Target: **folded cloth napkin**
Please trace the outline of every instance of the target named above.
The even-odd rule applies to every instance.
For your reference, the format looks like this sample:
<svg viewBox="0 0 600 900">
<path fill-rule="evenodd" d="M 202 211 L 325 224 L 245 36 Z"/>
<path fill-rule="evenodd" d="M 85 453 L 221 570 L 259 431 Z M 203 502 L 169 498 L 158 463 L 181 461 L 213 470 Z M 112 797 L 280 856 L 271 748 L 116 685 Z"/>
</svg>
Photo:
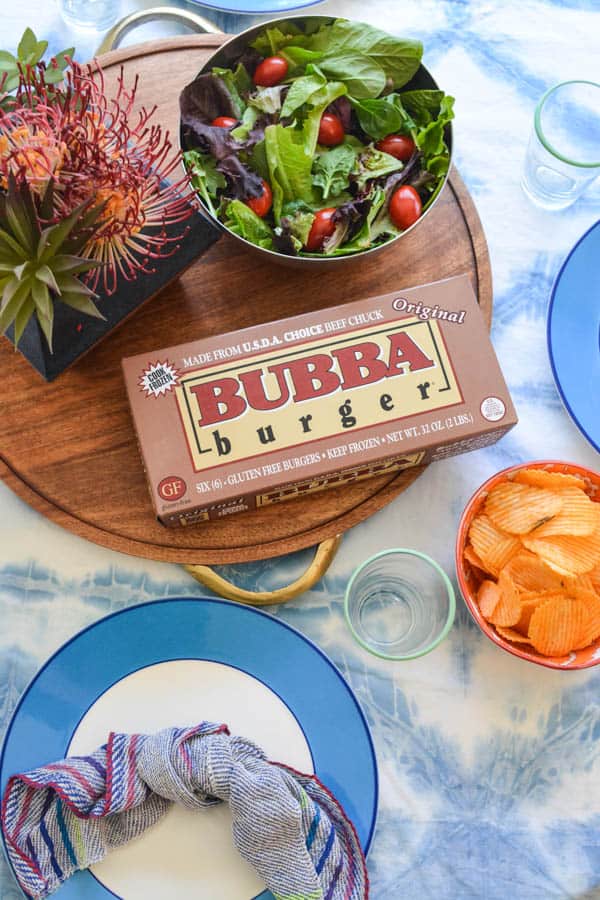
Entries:
<svg viewBox="0 0 600 900">
<path fill-rule="evenodd" d="M 2 802 L 1 821 L 8 854 L 22 891 L 30 898 L 46 898 L 72 874 L 101 860 L 111 850 L 142 834 L 175 802 L 194 809 L 228 801 L 233 815 L 233 839 L 240 853 L 255 869 L 277 900 L 363 900 L 370 893 L 364 855 L 353 826 L 336 800 L 315 776 L 301 774 L 282 764 L 268 761 L 263 751 L 245 738 L 231 736 L 227 726 L 204 723 L 196 727 L 166 729 L 154 735 L 111 734 L 107 744 L 89 756 L 73 757 L 10 778 Z"/>
</svg>

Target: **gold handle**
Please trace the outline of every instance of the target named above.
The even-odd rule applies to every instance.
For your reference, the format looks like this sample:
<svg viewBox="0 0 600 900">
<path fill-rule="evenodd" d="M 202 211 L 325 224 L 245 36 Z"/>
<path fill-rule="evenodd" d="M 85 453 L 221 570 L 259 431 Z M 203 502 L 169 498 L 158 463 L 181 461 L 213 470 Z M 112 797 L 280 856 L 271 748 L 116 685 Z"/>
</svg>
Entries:
<svg viewBox="0 0 600 900">
<path fill-rule="evenodd" d="M 295 581 L 289 585 L 272 591 L 262 591 L 254 592 L 238 587 L 220 576 L 210 566 L 198 565 L 189 565 L 183 566 L 194 578 L 217 594 L 228 599 L 251 605 L 261 606 L 274 605 L 288 601 L 311 588 L 318 581 L 322 578 L 333 560 L 343 536 L 339 535 L 321 542 L 318 547 L 314 557 L 307 570 Z"/>
<path fill-rule="evenodd" d="M 196 31 L 217 34 L 221 33 L 219 29 L 206 18 L 188 10 L 171 7 L 156 7 L 132 13 L 125 17 L 109 30 L 96 52 L 97 57 L 117 47 L 124 36 L 135 27 L 151 21 L 162 20 L 172 20 L 184 23 Z"/>
</svg>

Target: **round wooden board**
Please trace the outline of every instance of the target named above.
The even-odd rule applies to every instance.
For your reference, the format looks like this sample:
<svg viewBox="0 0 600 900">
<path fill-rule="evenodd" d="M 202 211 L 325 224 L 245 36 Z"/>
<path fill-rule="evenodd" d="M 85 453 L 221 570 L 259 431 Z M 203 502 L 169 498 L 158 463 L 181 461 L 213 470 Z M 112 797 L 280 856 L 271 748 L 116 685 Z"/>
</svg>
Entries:
<svg viewBox="0 0 600 900">
<path fill-rule="evenodd" d="M 58 524 L 105 547 L 138 556 L 179 563 L 218 564 L 264 559 L 301 549 L 349 529 L 384 506 L 414 482 L 423 469 L 373 479 L 189 529 L 168 529 L 157 523 L 152 510 L 121 375 L 121 357 L 304 312 L 469 272 L 489 326 L 492 310 L 491 274 L 486 242 L 478 215 L 457 171 L 423 224 L 388 253 L 354 266 L 346 279 L 333 272 L 304 272 L 263 263 L 226 236 L 170 286 L 54 382 L 47 385 L 5 339 L 0 340 L 0 375 L 3 391 L 0 421 L 0 475 L 21 498 Z M 113 51 L 102 59 L 110 83 L 124 65 L 126 78 L 140 74 L 139 101 L 146 106 L 158 105 L 156 119 L 176 137 L 178 130 L 178 94 L 222 40 L 221 36 L 197 34 Z"/>
</svg>

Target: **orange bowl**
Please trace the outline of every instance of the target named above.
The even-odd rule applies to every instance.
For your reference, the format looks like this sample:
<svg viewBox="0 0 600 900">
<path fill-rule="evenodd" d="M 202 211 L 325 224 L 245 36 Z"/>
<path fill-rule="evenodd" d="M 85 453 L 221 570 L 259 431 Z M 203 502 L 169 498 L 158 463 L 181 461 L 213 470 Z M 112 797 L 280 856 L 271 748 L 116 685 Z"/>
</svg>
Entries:
<svg viewBox="0 0 600 900">
<path fill-rule="evenodd" d="M 522 469 L 533 468 L 568 474 L 578 475 L 584 479 L 587 493 L 596 502 L 600 502 L 600 473 L 574 464 L 556 461 L 536 461 L 522 464 L 505 469 L 488 479 L 475 493 L 468 502 L 460 520 L 457 538 L 455 559 L 458 583 L 464 599 L 471 614 L 477 624 L 487 637 L 502 649 L 520 658 L 548 668 L 578 670 L 594 666 L 600 664 L 600 637 L 586 648 L 571 652 L 567 657 L 557 658 L 544 656 L 533 649 L 525 649 L 506 640 L 497 633 L 494 627 L 482 615 L 476 600 L 478 588 L 482 580 L 480 573 L 463 556 L 468 537 L 469 528 L 476 515 L 480 513 L 489 492 L 501 482 L 509 480 L 513 474 Z"/>
</svg>

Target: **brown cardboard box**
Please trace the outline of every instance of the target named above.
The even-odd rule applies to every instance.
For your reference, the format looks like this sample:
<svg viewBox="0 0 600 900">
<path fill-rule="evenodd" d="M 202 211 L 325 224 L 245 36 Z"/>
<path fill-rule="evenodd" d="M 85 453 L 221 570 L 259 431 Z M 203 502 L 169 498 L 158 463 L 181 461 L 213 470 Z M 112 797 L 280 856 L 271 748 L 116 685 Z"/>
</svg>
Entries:
<svg viewBox="0 0 600 900">
<path fill-rule="evenodd" d="M 156 514 L 164 525 L 187 525 L 278 502 L 360 478 L 425 463 L 493 443 L 517 423 L 516 415 L 467 275 L 395 292 L 360 301 L 124 359 L 123 371 Z"/>
</svg>

